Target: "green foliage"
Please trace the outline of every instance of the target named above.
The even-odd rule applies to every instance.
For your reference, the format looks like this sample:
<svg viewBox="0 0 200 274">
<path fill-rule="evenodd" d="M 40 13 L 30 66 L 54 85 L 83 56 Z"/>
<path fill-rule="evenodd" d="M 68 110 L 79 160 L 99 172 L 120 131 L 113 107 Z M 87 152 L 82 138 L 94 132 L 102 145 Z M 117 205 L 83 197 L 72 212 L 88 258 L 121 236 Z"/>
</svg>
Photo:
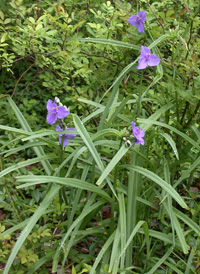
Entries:
<svg viewBox="0 0 200 274">
<path fill-rule="evenodd" d="M 0 221 L 0 256 L 4 274 L 59 273 L 96 273 L 149 273 L 197 273 L 200 268 L 199 240 L 200 230 L 199 208 L 200 136 L 199 125 L 200 89 L 199 48 L 199 5 L 198 1 L 149 1 L 113 1 L 80 1 L 62 0 L 56 1 L 4 0 L 0 8 L 0 85 L 1 89 L 0 102 L 1 107 L 0 122 Z M 54 125 L 49 127 L 46 122 L 46 101 L 57 96 L 70 110 L 71 114 L 66 118 L 68 127 L 74 127 L 78 130 L 76 138 L 72 139 L 63 151 L 60 145 Z M 141 71 L 136 68 L 141 45 L 147 46 L 162 60 L 158 66 Z M 136 28 L 127 23 L 128 18 L 140 10 L 148 11 L 144 34 L 138 33 Z M 131 121 L 135 121 L 145 132 L 145 146 L 132 145 L 135 141 L 131 128 Z"/>
</svg>

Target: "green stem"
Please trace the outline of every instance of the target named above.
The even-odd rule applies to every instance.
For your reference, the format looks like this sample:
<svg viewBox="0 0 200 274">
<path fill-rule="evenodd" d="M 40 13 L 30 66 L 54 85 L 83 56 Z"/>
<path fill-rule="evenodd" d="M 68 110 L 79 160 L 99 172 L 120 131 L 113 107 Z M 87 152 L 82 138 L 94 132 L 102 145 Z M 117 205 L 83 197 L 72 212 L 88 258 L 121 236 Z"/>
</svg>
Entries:
<svg viewBox="0 0 200 274">
<path fill-rule="evenodd" d="M 136 223 L 137 207 L 136 199 L 137 195 L 137 173 L 133 171 L 130 171 L 128 181 L 128 189 L 127 208 L 127 239 L 129 238 L 134 228 Z M 132 241 L 126 250 L 125 267 L 129 267 L 132 265 L 133 251 L 132 244 L 133 246 L 133 241 Z M 131 155 L 131 166 L 135 166 L 137 162 L 137 156 L 135 152 L 132 152 Z"/>
<path fill-rule="evenodd" d="M 110 225 L 110 233 L 111 235 L 114 231 L 114 217 L 115 205 L 114 200 L 115 202 L 115 196 L 113 192 L 112 196 L 113 202 L 111 205 L 111 215 L 110 222 L 111 220 Z M 114 172 L 114 181 L 113 186 L 116 191 L 117 185 L 117 169 L 118 163 L 115 167 Z M 119 149 L 121 148 L 123 140 L 121 139 L 119 147 Z"/>
<path fill-rule="evenodd" d="M 138 100 L 137 113 L 137 117 L 140 117 L 141 106 L 141 102 L 142 88 L 143 74 L 143 69 L 141 72 L 140 84 L 139 87 L 139 95 Z"/>
<path fill-rule="evenodd" d="M 176 107 L 176 112 L 177 122 L 180 123 L 179 107 L 178 96 L 177 89 L 175 87 L 175 93 Z M 175 67 L 173 67 L 173 82 L 175 82 L 175 71 L 176 73 Z"/>
</svg>

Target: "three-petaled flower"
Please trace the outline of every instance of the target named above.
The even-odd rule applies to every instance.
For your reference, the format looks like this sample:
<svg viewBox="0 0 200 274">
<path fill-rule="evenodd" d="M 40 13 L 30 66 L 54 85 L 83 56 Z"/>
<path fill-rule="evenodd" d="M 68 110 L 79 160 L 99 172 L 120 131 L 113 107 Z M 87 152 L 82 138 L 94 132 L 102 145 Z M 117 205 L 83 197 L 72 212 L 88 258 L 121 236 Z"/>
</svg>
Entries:
<svg viewBox="0 0 200 274">
<path fill-rule="evenodd" d="M 144 23 L 146 20 L 146 13 L 145 11 L 141 11 L 136 15 L 132 15 L 128 20 L 129 23 L 134 26 L 137 27 L 138 32 L 143 33 L 144 33 Z"/>
<path fill-rule="evenodd" d="M 131 122 L 132 126 L 132 130 L 134 137 L 135 135 L 136 141 L 134 144 L 139 143 L 142 145 L 144 145 L 144 141 L 142 137 L 144 137 L 145 133 L 140 127 L 135 127 L 135 123 L 133 122 Z"/>
<path fill-rule="evenodd" d="M 63 138 L 63 134 L 58 134 L 59 138 L 59 142 L 62 146 L 63 143 L 63 149 L 68 143 L 70 138 L 71 139 L 73 138 L 76 137 L 76 134 L 64 134 L 64 136 Z M 63 131 L 63 130 L 58 124 L 56 127 L 56 131 Z M 67 128 L 65 125 L 65 130 L 74 131 L 76 131 L 76 129 L 72 128 Z"/>
<path fill-rule="evenodd" d="M 160 58 L 153 54 L 152 55 L 150 49 L 148 47 L 142 46 L 141 47 L 141 55 L 139 61 L 139 65 L 138 63 L 137 69 L 144 69 L 148 66 L 157 66 L 160 62 Z"/>
<path fill-rule="evenodd" d="M 57 119 L 62 119 L 66 117 L 66 116 L 70 114 L 70 113 L 67 109 L 66 107 L 62 106 L 57 106 L 56 102 L 49 99 L 47 102 L 47 105 L 46 105 L 48 113 L 47 116 L 47 123 L 49 124 L 53 124 L 55 123 Z"/>
</svg>

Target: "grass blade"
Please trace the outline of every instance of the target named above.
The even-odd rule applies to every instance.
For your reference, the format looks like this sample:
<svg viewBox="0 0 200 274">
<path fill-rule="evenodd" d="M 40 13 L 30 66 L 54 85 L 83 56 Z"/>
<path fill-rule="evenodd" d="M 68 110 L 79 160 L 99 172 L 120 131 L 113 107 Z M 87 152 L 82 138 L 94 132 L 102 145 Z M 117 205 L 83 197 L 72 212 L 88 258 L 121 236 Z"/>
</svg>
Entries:
<svg viewBox="0 0 200 274">
<path fill-rule="evenodd" d="M 106 179 L 108 175 L 113 169 L 121 159 L 126 153 L 129 149 L 129 147 L 127 147 L 124 145 L 122 145 L 122 147 L 120 149 L 112 159 L 106 168 L 102 173 L 102 174 L 96 183 L 97 185 L 101 185 L 104 180 L 105 179 Z"/>
<path fill-rule="evenodd" d="M 75 115 L 73 116 L 74 120 L 74 123 L 77 130 L 78 130 L 81 137 L 85 144 L 88 148 L 94 159 L 96 163 L 102 172 L 104 171 L 104 167 L 100 157 L 92 141 L 92 140 L 89 135 L 83 124 L 77 115 Z M 115 190 L 114 189 L 109 179 L 107 177 L 107 181 L 111 189 L 115 196 L 116 196 Z"/>
<path fill-rule="evenodd" d="M 90 272 L 90 274 L 94 274 L 95 271 L 104 254 L 107 250 L 113 241 L 115 236 L 116 231 L 115 233 L 114 231 L 103 246 L 96 259 Z"/>
<path fill-rule="evenodd" d="M 18 176 L 17 179 L 18 182 L 26 182 L 26 184 L 21 185 L 16 188 L 23 188 L 38 184 L 46 183 L 51 182 L 72 187 L 90 191 L 96 193 L 96 194 L 101 196 L 110 202 L 112 202 L 112 199 L 105 191 L 98 187 L 87 182 L 81 180 L 70 178 L 61 178 L 52 176 L 48 176 L 34 175 L 36 176 L 29 175 L 24 176 Z"/>
<path fill-rule="evenodd" d="M 159 133 L 159 135 L 163 136 L 168 142 L 171 146 L 175 154 L 177 159 L 179 160 L 179 157 L 177 149 L 175 143 L 171 137 L 166 133 Z"/>
<path fill-rule="evenodd" d="M 79 38 L 77 39 L 68 39 L 65 41 L 70 41 L 77 40 L 81 42 L 94 43 L 109 45 L 121 47 L 133 49 L 138 50 L 140 50 L 140 46 L 135 45 L 128 43 L 115 40 L 99 38 Z"/>
<path fill-rule="evenodd" d="M 130 169 L 132 169 L 136 171 L 153 181 L 166 191 L 166 192 L 174 198 L 181 207 L 188 209 L 188 207 L 187 205 L 181 197 L 171 185 L 170 185 L 157 175 L 154 173 L 144 168 L 138 166 L 132 167 L 126 166 Z"/>
<path fill-rule="evenodd" d="M 167 259 L 171 254 L 173 250 L 173 245 L 167 252 L 154 266 L 150 271 L 145 274 L 151 274 L 155 273 L 155 272 Z"/>
<path fill-rule="evenodd" d="M 54 159 L 58 158 L 57 156 L 53 156 L 47 155 L 48 156 L 44 155 L 46 156 L 42 156 L 34 158 L 29 160 L 23 161 L 7 168 L 1 171 L 0 174 L 0 178 L 6 175 L 15 170 L 17 170 L 23 167 L 33 164 L 44 161 L 45 160 L 50 159 Z"/>
<path fill-rule="evenodd" d="M 170 130 L 171 130 L 176 133 L 182 137 L 190 143 L 196 148 L 199 150 L 200 150 L 200 146 L 195 141 L 185 134 L 173 127 L 164 123 L 163 123 L 156 121 L 148 119 L 147 120 L 143 119 L 138 119 L 138 122 L 148 124 L 146 123 L 151 124 L 152 124 L 167 128 Z"/>
<path fill-rule="evenodd" d="M 8 101 L 16 116 L 18 120 L 22 127 L 25 131 L 32 132 L 32 131 L 26 120 L 22 114 L 19 109 L 11 98 L 9 96 Z M 44 160 L 43 159 L 42 164 L 47 174 L 50 175 L 52 170 L 52 168 L 48 160 Z M 35 152 L 38 157 L 42 156 L 46 155 L 45 154 L 41 146 L 39 147 L 35 147 L 33 148 Z"/>
</svg>

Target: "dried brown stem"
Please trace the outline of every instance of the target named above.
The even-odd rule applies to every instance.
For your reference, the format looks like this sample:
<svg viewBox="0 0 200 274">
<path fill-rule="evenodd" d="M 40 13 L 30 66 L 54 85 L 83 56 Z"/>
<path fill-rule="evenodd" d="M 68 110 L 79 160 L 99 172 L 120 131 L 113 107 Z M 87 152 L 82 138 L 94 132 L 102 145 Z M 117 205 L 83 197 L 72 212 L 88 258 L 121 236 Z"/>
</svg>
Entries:
<svg viewBox="0 0 200 274">
<path fill-rule="evenodd" d="M 150 3 L 149 4 L 148 0 L 146 0 L 147 4 L 148 4 L 150 9 L 159 23 L 163 30 L 163 31 L 165 35 L 165 31 L 164 26 L 155 13 L 152 9 Z"/>
<path fill-rule="evenodd" d="M 13 93 L 12 92 L 11 99 L 14 95 L 18 84 L 22 78 L 34 65 L 34 63 L 30 65 L 26 71 L 24 71 L 17 81 L 15 85 L 15 87 Z"/>
<path fill-rule="evenodd" d="M 117 64 L 118 65 L 123 66 L 114 60 L 108 57 L 103 55 L 93 54 L 88 53 L 84 51 L 80 51 L 81 53 L 87 55 L 88 56 L 95 57 L 99 57 L 104 58 L 112 62 L 113 63 Z"/>
</svg>

